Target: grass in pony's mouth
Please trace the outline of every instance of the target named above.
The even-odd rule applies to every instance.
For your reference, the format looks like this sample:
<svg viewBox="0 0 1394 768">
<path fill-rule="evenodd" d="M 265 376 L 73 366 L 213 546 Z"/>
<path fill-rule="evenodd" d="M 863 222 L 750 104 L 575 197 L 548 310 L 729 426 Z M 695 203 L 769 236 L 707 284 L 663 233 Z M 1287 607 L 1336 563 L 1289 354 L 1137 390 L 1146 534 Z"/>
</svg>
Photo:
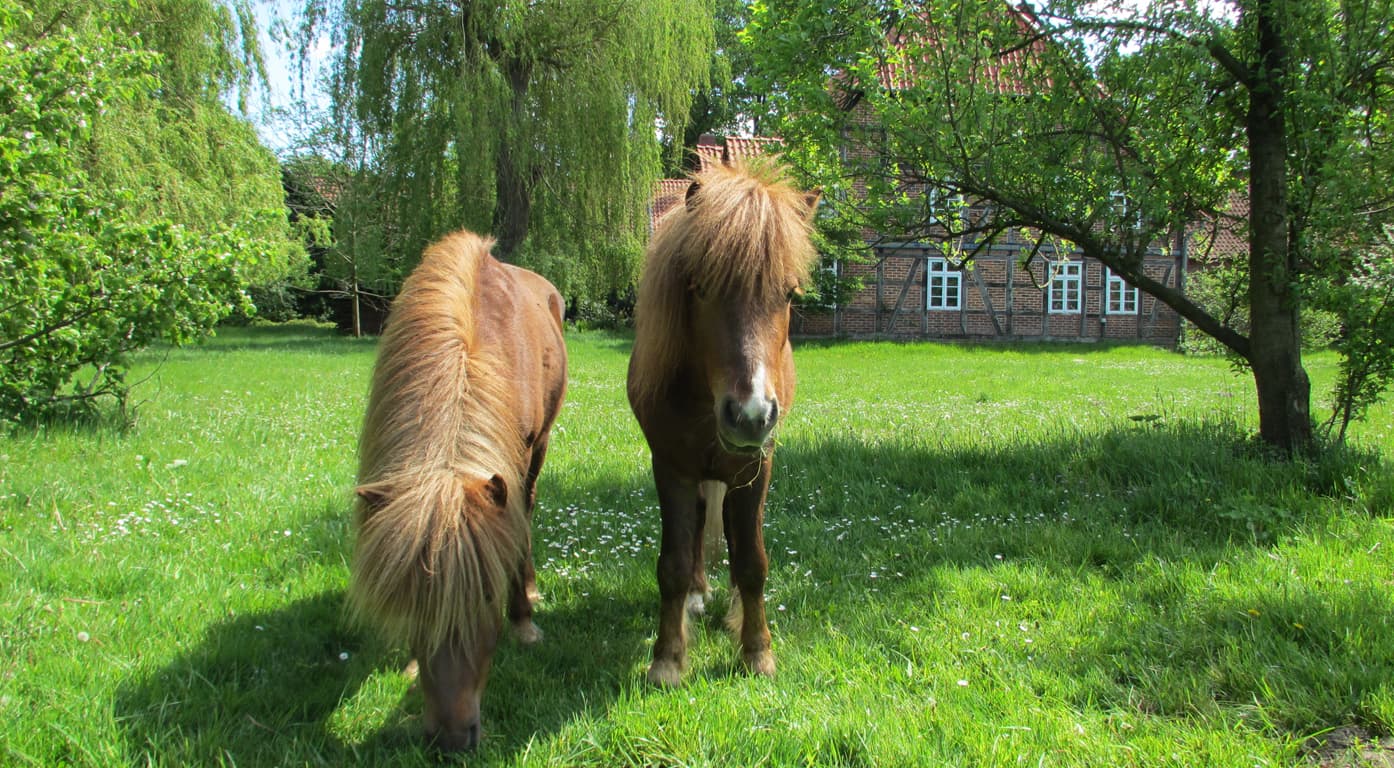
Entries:
<svg viewBox="0 0 1394 768">
<path fill-rule="evenodd" d="M 737 445 L 728 441 L 725 436 L 718 431 L 718 438 L 721 448 L 728 453 L 743 456 L 754 456 L 763 455 L 768 449 L 770 441 L 754 445 Z"/>
<path fill-rule="evenodd" d="M 1394 399 L 1379 403 L 1351 438 L 1365 455 L 1277 465 L 1243 444 L 1256 427 L 1252 382 L 1220 358 L 1186 357 L 1150 348 L 849 343 L 796 345 L 800 400 L 782 421 L 764 534 L 770 565 L 766 594 L 779 673 L 774 680 L 748 678 L 716 618 L 693 622 L 686 685 L 660 692 L 643 683 L 652 645 L 660 517 L 646 447 L 624 396 L 627 336 L 571 332 L 569 396 L 554 432 L 533 523 L 542 643 L 501 643 L 484 703 L 485 737 L 470 766 L 816 765 L 1301 765 L 1308 736 L 1357 727 L 1375 739 L 1394 731 L 1394 622 L 1388 590 L 1394 559 Z M 436 766 L 419 744 L 421 701 L 401 672 L 408 659 L 343 620 L 356 445 L 375 345 L 311 327 L 227 329 L 205 346 L 140 355 L 137 427 L 53 425 L 0 435 L 0 765 Z M 1316 393 L 1329 392 L 1338 359 L 1327 352 L 1304 356 Z"/>
</svg>

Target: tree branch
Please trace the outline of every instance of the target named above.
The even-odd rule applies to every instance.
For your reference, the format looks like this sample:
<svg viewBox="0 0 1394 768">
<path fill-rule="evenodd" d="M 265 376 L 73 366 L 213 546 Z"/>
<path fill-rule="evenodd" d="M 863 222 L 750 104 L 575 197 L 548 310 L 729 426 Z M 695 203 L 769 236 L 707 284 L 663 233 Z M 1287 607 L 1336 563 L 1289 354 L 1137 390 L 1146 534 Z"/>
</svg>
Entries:
<svg viewBox="0 0 1394 768">
<path fill-rule="evenodd" d="M 1211 41 L 1204 46 L 1212 57 L 1227 71 L 1234 76 L 1236 80 L 1247 88 L 1253 88 L 1255 79 L 1252 69 L 1237 59 L 1227 48 L 1215 41 Z"/>
<path fill-rule="evenodd" d="M 87 317 L 109 308 L 109 302 L 95 306 L 73 315 L 62 321 L 11 340 L 0 342 L 0 352 L 26 344 L 32 341 L 72 325 Z"/>
</svg>

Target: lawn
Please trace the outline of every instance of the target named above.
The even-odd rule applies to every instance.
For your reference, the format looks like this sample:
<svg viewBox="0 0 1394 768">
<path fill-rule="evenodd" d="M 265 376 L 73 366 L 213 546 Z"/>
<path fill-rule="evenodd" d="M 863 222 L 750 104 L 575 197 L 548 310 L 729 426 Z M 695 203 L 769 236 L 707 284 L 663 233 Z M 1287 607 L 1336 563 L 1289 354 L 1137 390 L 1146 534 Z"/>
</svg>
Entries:
<svg viewBox="0 0 1394 768">
<path fill-rule="evenodd" d="M 1273 464 L 1247 438 L 1256 427 L 1251 379 L 1222 361 L 1139 347 L 814 343 L 798 346 L 799 394 L 781 434 L 765 532 L 771 561 L 768 597 L 779 675 L 774 681 L 743 676 L 731 640 L 713 622 L 695 626 L 685 687 L 663 692 L 642 682 L 656 628 L 658 514 L 644 445 L 624 399 L 625 336 L 572 332 L 570 388 L 542 479 L 534 531 L 545 641 L 534 648 L 502 643 L 484 701 L 484 743 L 468 765 L 697 766 L 1101 765 L 1173 766 L 1310 765 L 1323 733 L 1388 736 L 1394 728 L 1394 411 L 1387 402 L 1352 432 L 1353 451 L 1323 463 Z M 52 425 L 0 437 L 0 765 L 435 765 L 418 744 L 421 701 L 401 672 L 407 657 L 342 619 L 355 447 L 375 342 L 343 339 L 315 327 L 227 329 L 202 347 L 147 352 L 140 360 L 134 426 Z M 1323 353 L 1308 358 L 1319 402 L 1329 389 L 1335 358 Z M 1360 765 L 1356 757 L 1326 753 L 1333 765 Z"/>
</svg>

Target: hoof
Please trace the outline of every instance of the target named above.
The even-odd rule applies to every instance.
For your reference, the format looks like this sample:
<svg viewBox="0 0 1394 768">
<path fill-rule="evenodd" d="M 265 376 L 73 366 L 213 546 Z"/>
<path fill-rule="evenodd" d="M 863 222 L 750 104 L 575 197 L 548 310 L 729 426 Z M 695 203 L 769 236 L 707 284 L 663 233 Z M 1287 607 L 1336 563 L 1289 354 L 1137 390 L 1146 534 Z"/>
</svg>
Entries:
<svg viewBox="0 0 1394 768">
<path fill-rule="evenodd" d="M 541 630 L 530 620 L 526 620 L 514 625 L 514 633 L 518 641 L 524 645 L 532 645 L 541 641 L 543 637 Z"/>
<path fill-rule="evenodd" d="M 700 616 L 705 614 L 706 600 L 710 595 L 695 591 L 688 594 L 685 605 L 686 612 L 691 616 Z"/>
<path fill-rule="evenodd" d="M 681 672 L 680 665 L 672 661 L 654 661 L 651 665 L 647 674 L 647 679 L 650 684 L 662 688 L 673 688 L 679 686 L 681 681 Z"/>
<path fill-rule="evenodd" d="M 772 652 L 768 649 L 751 653 L 744 653 L 743 662 L 750 673 L 757 676 L 771 678 L 775 677 L 775 662 Z"/>
<path fill-rule="evenodd" d="M 414 682 L 418 677 L 419 673 L 419 666 L 416 659 L 411 659 L 403 671 L 404 678 Z"/>
</svg>

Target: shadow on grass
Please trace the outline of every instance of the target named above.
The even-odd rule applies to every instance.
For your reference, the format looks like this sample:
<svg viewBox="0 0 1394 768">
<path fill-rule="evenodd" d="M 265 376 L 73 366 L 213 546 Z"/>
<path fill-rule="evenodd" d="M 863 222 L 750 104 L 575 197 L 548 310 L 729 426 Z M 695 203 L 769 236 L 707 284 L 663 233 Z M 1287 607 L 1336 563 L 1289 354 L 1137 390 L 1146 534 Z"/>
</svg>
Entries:
<svg viewBox="0 0 1394 768">
<path fill-rule="evenodd" d="M 373 661 L 362 658 L 363 638 L 346 630 L 342 620 L 342 593 L 334 591 L 297 601 L 281 608 L 234 617 L 209 627 L 197 645 L 151 676 L 123 687 L 116 703 L 134 762 L 175 765 L 215 764 L 221 761 L 250 766 L 281 765 L 292 755 L 312 755 L 317 761 L 340 762 L 345 750 L 328 732 L 326 723 L 341 700 L 350 697 L 374 670 Z"/>
<path fill-rule="evenodd" d="M 1263 731 L 1285 731 L 1296 741 L 1303 741 L 1322 730 L 1358 723 L 1386 733 L 1389 725 L 1376 702 L 1388 698 L 1387 681 L 1394 679 L 1394 654 L 1390 653 L 1390 630 L 1394 622 L 1385 590 L 1361 583 L 1311 583 L 1292 575 L 1284 581 L 1267 580 L 1225 593 L 1154 589 L 1131 605 L 1111 607 L 1098 617 L 1098 631 L 1085 636 L 1068 659 L 1054 661 L 1055 672 L 1080 682 L 1072 697 L 1076 704 L 1111 711 L 1175 717 L 1211 717 L 1226 709 L 1230 719 Z"/>
<path fill-rule="evenodd" d="M 1000 447 L 932 444 L 933 438 L 867 445 L 850 436 L 824 436 L 780 446 L 776 459 L 775 483 L 788 497 L 817 497 L 812 525 L 819 525 L 818 517 L 868 513 L 884 520 L 911 515 L 896 508 L 915 510 L 907 522 L 954 530 L 957 523 L 1049 523 L 1135 527 L 1167 532 L 1165 537 L 1204 551 L 1237 539 L 1263 544 L 1315 511 L 1311 505 L 1295 505 L 1299 498 L 1345 495 L 1347 474 L 1357 468 L 1349 455 L 1310 463 L 1273 461 L 1251 448 L 1243 431 L 1232 425 L 1141 423 L 1100 432 L 1083 433 L 1065 430 L 1042 436 L 1017 436 Z M 1001 530 L 1006 538 L 1017 538 L 1010 527 Z M 862 498 L 874 502 L 871 510 L 858 503 Z"/>
<path fill-rule="evenodd" d="M 993 447 L 939 446 L 925 439 L 868 444 L 850 436 L 821 436 L 780 446 L 766 534 L 778 602 L 795 608 L 777 617 L 781 645 L 818 644 L 829 624 L 849 623 L 867 659 L 913 657 L 926 651 L 903 637 L 855 629 L 858 622 L 909 609 L 931 617 L 949 612 L 940 597 L 976 579 L 1015 578 L 1022 592 L 1004 611 L 1023 610 L 1035 590 L 1045 611 L 1071 593 L 1112 597 L 1088 616 L 1059 619 L 1072 647 L 1028 663 L 1025 651 L 1005 653 L 1000 673 L 1013 685 L 1050 685 L 1047 693 L 1081 709 L 1132 708 L 1138 712 L 1185 717 L 1267 701 L 1282 728 L 1354 719 L 1370 689 L 1394 677 L 1394 657 L 1383 645 L 1342 642 L 1354 624 L 1357 638 L 1389 633 L 1388 598 L 1362 585 L 1334 597 L 1313 585 L 1253 584 L 1228 594 L 1198 588 L 1187 576 L 1239 558 L 1267 559 L 1283 535 L 1323 514 L 1313 502 L 1338 491 L 1340 473 L 1332 468 L 1275 464 L 1242 448 L 1239 432 L 1197 425 L 1147 424 L 1082 435 L 1064 432 Z M 167 764 L 427 764 L 431 758 L 419 748 L 421 696 L 395 677 L 407 658 L 342 627 L 342 592 L 331 591 L 272 610 L 231 618 L 210 627 L 197 645 L 163 669 L 122 689 L 117 704 L 133 762 Z M 556 483 L 544 473 L 547 516 L 534 527 L 544 587 L 560 594 L 539 607 L 537 621 L 547 636 L 539 646 L 500 645 L 483 703 L 485 742 L 471 762 L 507 761 L 583 719 L 604 720 L 647 661 L 647 641 L 656 624 L 657 589 L 652 571 L 658 522 L 646 471 L 636 466 L 632 475 L 601 482 Z M 688 672 L 712 681 L 740 675 L 734 653 L 711 621 L 696 653 L 709 659 Z M 546 574 L 544 540 L 569 543 L 556 556 L 570 558 L 582 546 L 595 567 L 579 575 Z M 645 543 L 642 552 L 600 551 L 602 536 Z M 1314 699 L 1308 693 L 1324 679 L 1338 684 Z"/>
<path fill-rule="evenodd" d="M 1387 510 L 1388 482 L 1355 487 L 1352 477 L 1383 477 L 1378 456 L 1337 455 L 1312 463 L 1272 461 L 1246 443 L 1237 427 L 1164 423 L 1025 439 L 997 448 L 954 445 L 934 448 L 911 441 L 866 446 L 853 438 L 830 437 L 780 446 L 768 533 L 775 568 L 795 550 L 798 569 L 823 576 L 810 584 L 792 576 L 779 599 L 815 613 L 797 634 L 821 623 L 856 620 L 848 606 L 877 603 L 882 616 L 909 609 L 921 618 L 957 615 L 946 594 L 993 602 L 1004 593 L 1000 615 L 1010 617 L 1001 671 L 1023 685 L 1054 677 L 1074 707 L 1138 714 L 1244 720 L 1261 732 L 1284 731 L 1299 741 L 1320 728 L 1358 721 L 1384 729 L 1368 708 L 1394 674 L 1394 657 L 1387 639 L 1393 620 L 1386 596 L 1361 573 L 1354 584 L 1338 570 L 1303 579 L 1296 563 L 1274 573 L 1274 558 L 1299 556 L 1277 545 L 1293 534 L 1321 530 L 1337 508 Z M 1016 625 L 1058 621 L 1057 612 L 1068 616 L 1060 634 L 1070 647 L 1023 647 Z M 882 633 L 887 658 L 914 658 L 923 652 L 912 638 Z M 1100 602 L 1078 612 L 1060 605 L 1071 596 Z"/>
<path fill-rule="evenodd" d="M 335 589 L 276 609 L 238 616 L 211 626 L 196 646 L 154 674 L 123 686 L 116 701 L 132 764 L 278 766 L 292 764 L 438 765 L 440 757 L 421 746 L 421 693 L 401 675 L 409 655 L 387 647 L 365 633 L 345 628 L 342 592 Z M 625 685 L 636 659 L 643 654 L 647 625 L 635 618 L 647 614 L 637 602 L 596 591 L 594 595 L 558 608 L 542 604 L 536 618 L 547 634 L 539 645 L 525 647 L 506 637 L 497 651 L 483 702 L 484 740 L 481 755 L 513 754 L 538 735 L 554 732 L 587 711 L 601 715 Z M 371 700 L 396 698 L 396 704 L 385 711 Z"/>
<path fill-rule="evenodd" d="M 215 335 L 198 345 L 188 349 L 203 353 L 219 353 L 253 351 L 307 352 L 317 354 L 339 354 L 360 352 L 374 348 L 378 337 L 368 336 L 357 338 L 340 333 L 331 327 L 307 324 L 291 323 L 287 324 L 253 326 L 249 327 L 227 326 L 218 328 Z"/>
</svg>

